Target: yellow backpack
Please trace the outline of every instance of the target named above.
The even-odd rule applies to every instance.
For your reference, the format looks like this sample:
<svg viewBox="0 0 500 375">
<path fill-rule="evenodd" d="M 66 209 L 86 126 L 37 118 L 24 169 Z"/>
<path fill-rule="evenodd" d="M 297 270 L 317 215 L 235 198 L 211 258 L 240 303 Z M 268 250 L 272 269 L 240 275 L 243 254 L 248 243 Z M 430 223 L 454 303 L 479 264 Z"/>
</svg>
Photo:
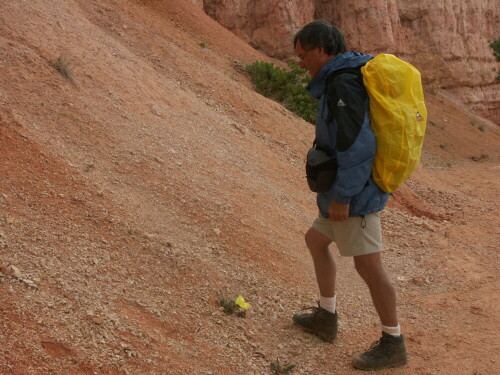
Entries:
<svg viewBox="0 0 500 375">
<path fill-rule="evenodd" d="M 376 138 L 376 153 L 372 171 L 372 176 L 379 187 L 386 192 L 391 193 L 410 176 L 419 163 L 426 125 L 427 113 L 425 105 L 420 73 L 415 67 L 390 54 L 381 54 L 368 62 L 361 69 L 365 86 L 370 100 L 370 114 L 371 126 Z"/>
</svg>

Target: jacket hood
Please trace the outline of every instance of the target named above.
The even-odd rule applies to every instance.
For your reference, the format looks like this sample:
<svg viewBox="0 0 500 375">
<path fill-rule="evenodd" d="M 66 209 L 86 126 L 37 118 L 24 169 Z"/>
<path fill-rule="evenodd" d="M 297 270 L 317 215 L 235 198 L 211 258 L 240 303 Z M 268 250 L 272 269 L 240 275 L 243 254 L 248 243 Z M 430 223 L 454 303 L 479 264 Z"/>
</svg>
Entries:
<svg viewBox="0 0 500 375">
<path fill-rule="evenodd" d="M 368 54 L 364 54 L 359 52 L 350 51 L 336 56 L 329 61 L 323 66 L 315 77 L 311 81 L 306 88 L 312 96 L 318 99 L 321 97 L 325 90 L 326 81 L 326 77 L 333 72 L 342 69 L 357 68 L 365 65 L 367 61 L 371 60 L 373 56 Z"/>
</svg>

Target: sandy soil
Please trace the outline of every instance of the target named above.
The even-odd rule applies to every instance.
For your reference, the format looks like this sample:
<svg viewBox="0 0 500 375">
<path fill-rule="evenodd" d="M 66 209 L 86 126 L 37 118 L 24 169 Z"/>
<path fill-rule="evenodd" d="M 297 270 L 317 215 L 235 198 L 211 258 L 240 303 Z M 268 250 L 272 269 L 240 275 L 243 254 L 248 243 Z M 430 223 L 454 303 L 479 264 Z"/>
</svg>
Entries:
<svg viewBox="0 0 500 375">
<path fill-rule="evenodd" d="M 292 375 L 357 374 L 350 366 L 351 357 L 367 348 L 381 333 L 367 290 L 347 259 L 339 258 L 338 305 L 341 326 L 337 342 L 330 346 L 292 326 L 291 315 L 302 307 L 316 304 L 317 294 L 311 262 L 302 238 L 315 214 L 314 197 L 304 182 L 303 161 L 313 135 L 313 128 L 277 104 L 256 94 L 242 67 L 256 60 L 269 60 L 207 17 L 202 10 L 186 1 L 0 1 L 0 279 L 0 374 L 271 374 L 270 365 L 278 358 L 296 365 Z M 489 375 L 497 372 L 499 344 L 498 197 L 500 190 L 499 127 L 467 112 L 443 96 L 428 94 L 429 122 L 421 167 L 393 197 L 383 215 L 386 266 L 398 289 L 400 318 L 410 357 L 408 367 L 384 371 L 380 374 L 450 374 Z M 241 294 L 253 305 L 244 319 L 223 314 L 217 299 L 233 298 Z"/>
</svg>

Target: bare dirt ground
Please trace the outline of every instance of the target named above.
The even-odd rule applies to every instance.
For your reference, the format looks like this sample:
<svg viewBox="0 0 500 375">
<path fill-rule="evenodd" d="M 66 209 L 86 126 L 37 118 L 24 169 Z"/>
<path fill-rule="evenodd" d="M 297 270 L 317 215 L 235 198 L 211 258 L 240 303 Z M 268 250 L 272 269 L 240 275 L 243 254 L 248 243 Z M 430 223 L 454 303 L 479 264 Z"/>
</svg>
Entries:
<svg viewBox="0 0 500 375">
<path fill-rule="evenodd" d="M 301 307 L 315 304 L 317 294 L 311 262 L 302 237 L 316 213 L 313 194 L 308 191 L 303 176 L 303 158 L 313 136 L 314 128 L 273 102 L 256 94 L 241 67 L 256 60 L 270 60 L 226 31 L 188 1 L 0 1 L 0 304 L 0 374 L 271 374 L 270 365 L 278 358 L 296 365 L 292 375 L 357 374 L 350 366 L 351 357 L 367 348 L 381 333 L 366 289 L 348 259 L 339 258 L 338 304 L 341 328 L 335 345 L 325 344 L 293 327 L 290 316 Z M 427 95 L 429 123 L 421 166 L 404 187 L 397 191 L 383 215 L 387 268 L 398 289 L 400 320 L 411 358 L 408 367 L 379 371 L 383 374 L 450 374 L 489 375 L 499 372 L 498 196 L 500 191 L 499 127 L 467 112 L 440 95 Z M 245 318 L 224 315 L 217 302 L 220 297 L 233 298 L 240 294 L 253 305 Z"/>
</svg>

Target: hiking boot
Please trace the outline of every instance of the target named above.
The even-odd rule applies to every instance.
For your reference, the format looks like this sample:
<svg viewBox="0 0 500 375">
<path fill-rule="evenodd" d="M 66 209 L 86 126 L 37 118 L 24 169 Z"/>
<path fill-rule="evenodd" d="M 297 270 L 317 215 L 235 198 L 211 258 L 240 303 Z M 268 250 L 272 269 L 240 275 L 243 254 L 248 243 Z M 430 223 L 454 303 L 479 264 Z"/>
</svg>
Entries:
<svg viewBox="0 0 500 375">
<path fill-rule="evenodd" d="M 382 331 L 382 337 L 377 341 L 372 344 L 369 350 L 362 354 L 357 356 L 353 360 L 353 366 L 358 369 L 365 370 L 376 370 L 391 367 L 398 367 L 407 364 L 407 355 L 403 336 L 394 337 Z"/>
<path fill-rule="evenodd" d="M 324 341 L 331 342 L 335 340 L 338 330 L 338 312 L 332 313 L 318 306 L 319 307 L 311 307 L 306 309 L 313 311 L 310 313 L 298 313 L 293 315 L 293 321 L 300 326 L 307 332 L 314 334 Z"/>
</svg>

